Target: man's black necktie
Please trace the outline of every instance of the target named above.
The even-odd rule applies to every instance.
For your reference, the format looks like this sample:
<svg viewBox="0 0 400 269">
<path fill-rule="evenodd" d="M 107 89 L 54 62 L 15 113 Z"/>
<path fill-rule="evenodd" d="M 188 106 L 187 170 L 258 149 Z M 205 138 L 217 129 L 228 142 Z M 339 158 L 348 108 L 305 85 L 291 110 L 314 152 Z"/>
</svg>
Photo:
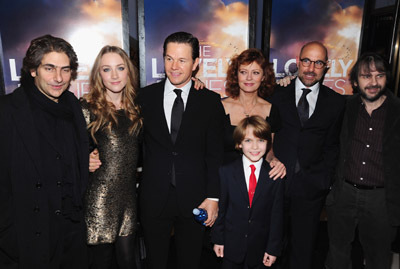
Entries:
<svg viewBox="0 0 400 269">
<path fill-rule="evenodd" d="M 175 143 L 179 130 L 181 123 L 182 117 L 184 110 L 184 105 L 183 100 L 181 96 L 182 90 L 180 89 L 174 89 L 174 91 L 177 95 L 174 102 L 172 109 L 171 116 L 171 138 L 173 143 Z"/>
<path fill-rule="evenodd" d="M 297 108 L 299 117 L 301 122 L 301 124 L 303 127 L 305 123 L 309 118 L 309 104 L 306 98 L 306 97 L 311 91 L 311 90 L 307 88 L 303 88 L 302 90 L 303 92 L 299 100 Z M 296 159 L 295 169 L 295 173 L 298 173 L 300 170 L 300 165 L 298 159 Z"/>
<path fill-rule="evenodd" d="M 311 90 L 307 88 L 303 88 L 302 90 L 303 92 L 299 100 L 297 108 L 299 117 L 302 125 L 303 127 L 305 123 L 309 118 L 309 104 L 306 98 L 306 97 L 311 91 Z"/>
<path fill-rule="evenodd" d="M 174 145 L 178 134 L 181 123 L 182 117 L 184 110 L 184 105 L 183 100 L 181 96 L 182 90 L 180 89 L 174 89 L 174 91 L 177 95 L 174 102 L 172 109 L 171 116 L 171 139 Z M 171 184 L 176 187 L 176 175 L 174 161 L 172 164 Z"/>
</svg>

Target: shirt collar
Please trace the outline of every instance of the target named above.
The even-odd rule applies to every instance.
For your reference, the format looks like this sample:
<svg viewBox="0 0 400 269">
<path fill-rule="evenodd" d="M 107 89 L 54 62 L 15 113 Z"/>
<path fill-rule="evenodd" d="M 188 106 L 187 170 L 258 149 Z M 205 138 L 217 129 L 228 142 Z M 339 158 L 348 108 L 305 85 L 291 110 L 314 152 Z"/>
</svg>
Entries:
<svg viewBox="0 0 400 269">
<path fill-rule="evenodd" d="M 165 87 L 164 86 L 165 92 L 163 93 L 167 94 L 171 93 L 175 89 L 177 89 L 177 87 L 176 87 L 170 82 L 168 78 L 166 78 Z M 192 85 L 192 81 L 191 79 L 188 83 L 183 86 L 184 87 L 178 88 L 182 90 L 182 94 L 188 95 Z"/>
<path fill-rule="evenodd" d="M 263 160 L 263 159 L 262 157 L 259 161 L 255 162 L 250 161 L 243 153 L 242 157 L 243 165 L 245 169 L 250 168 L 248 167 L 252 164 L 256 167 L 256 171 L 260 171 Z"/>
<path fill-rule="evenodd" d="M 310 89 L 312 94 L 318 94 L 320 86 L 320 82 L 318 82 L 312 86 L 310 87 L 305 86 L 297 76 L 295 83 L 296 83 L 295 86 L 296 90 L 300 91 L 301 93 L 303 88 L 307 88 Z"/>
</svg>

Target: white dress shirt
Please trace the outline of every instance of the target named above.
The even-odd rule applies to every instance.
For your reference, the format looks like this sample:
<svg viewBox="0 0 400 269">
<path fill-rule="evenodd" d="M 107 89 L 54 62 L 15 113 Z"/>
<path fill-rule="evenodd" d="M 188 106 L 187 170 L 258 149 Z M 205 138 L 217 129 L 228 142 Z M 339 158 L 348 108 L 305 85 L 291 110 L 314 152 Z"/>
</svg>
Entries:
<svg viewBox="0 0 400 269">
<path fill-rule="evenodd" d="M 302 83 L 298 77 L 297 76 L 295 83 L 295 90 L 296 106 L 296 108 L 303 92 L 302 88 L 307 88 L 311 90 L 312 91 L 308 94 L 307 94 L 306 98 L 309 104 L 309 116 L 310 118 L 315 109 L 316 104 L 318 97 L 320 84 L 318 83 L 315 84 L 311 87 L 307 87 Z"/>
<path fill-rule="evenodd" d="M 259 161 L 255 162 L 250 161 L 247 157 L 243 154 L 242 158 L 245 177 L 246 182 L 247 190 L 249 189 L 249 179 L 251 174 L 251 170 L 250 165 L 253 164 L 256 168 L 255 173 L 254 171 L 256 178 L 256 182 L 258 182 L 258 180 L 262 163 L 263 162 L 263 158 L 262 157 Z"/>
<path fill-rule="evenodd" d="M 165 84 L 164 91 L 164 111 L 169 131 L 171 131 L 171 120 L 172 108 L 175 100 L 177 96 L 175 92 L 174 93 L 174 89 L 177 89 L 174 85 L 173 86 L 167 77 Z M 186 107 L 186 105 L 189 93 L 192 83 L 191 79 L 188 83 L 181 88 L 182 92 L 181 96 L 183 100 L 184 106 L 184 110 Z"/>
</svg>

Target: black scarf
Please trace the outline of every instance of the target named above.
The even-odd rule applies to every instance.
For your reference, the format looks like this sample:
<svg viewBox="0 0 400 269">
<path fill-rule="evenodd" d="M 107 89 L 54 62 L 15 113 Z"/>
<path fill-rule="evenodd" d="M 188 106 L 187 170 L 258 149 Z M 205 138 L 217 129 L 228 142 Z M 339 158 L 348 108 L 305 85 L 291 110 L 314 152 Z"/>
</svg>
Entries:
<svg viewBox="0 0 400 269">
<path fill-rule="evenodd" d="M 32 108 L 34 120 L 39 132 L 44 139 L 40 141 L 43 164 L 43 170 L 48 172 L 46 180 L 56 182 L 47 182 L 55 186 L 57 180 L 61 180 L 62 191 L 61 206 L 63 215 L 72 220 L 79 220 L 78 212 L 82 209 L 80 186 L 79 156 L 78 151 L 79 147 L 77 130 L 71 103 L 68 95 L 63 93 L 58 100 L 58 103 L 50 99 L 40 92 L 33 83 L 29 88 L 24 87 L 30 101 Z M 54 175 L 48 171 L 54 171 L 54 167 L 48 168 L 53 165 L 53 162 L 56 162 L 56 169 L 60 169 Z M 53 155 L 56 151 L 59 156 L 59 162 L 53 161 Z M 56 177 L 61 174 L 61 179 Z"/>
</svg>

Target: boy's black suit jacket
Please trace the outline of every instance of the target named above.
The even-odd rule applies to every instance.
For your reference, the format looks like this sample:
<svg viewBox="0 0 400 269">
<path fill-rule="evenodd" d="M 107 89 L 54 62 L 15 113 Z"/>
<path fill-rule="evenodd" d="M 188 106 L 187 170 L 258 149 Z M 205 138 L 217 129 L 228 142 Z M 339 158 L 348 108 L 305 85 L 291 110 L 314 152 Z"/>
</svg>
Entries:
<svg viewBox="0 0 400 269">
<path fill-rule="evenodd" d="M 283 202 L 284 190 L 283 179 L 272 180 L 269 176 L 270 167 L 267 162 L 263 161 L 251 208 L 249 204 L 248 192 L 245 180 L 242 158 L 238 158 L 237 160 L 227 165 L 220 168 L 221 188 L 221 194 L 219 202 L 219 211 L 217 220 L 212 230 L 212 240 L 214 244 L 224 245 L 224 258 L 236 263 L 242 263 L 246 258 L 246 263 L 250 266 L 256 265 L 262 263 L 263 257 L 265 252 L 271 255 L 276 256 L 280 255 L 281 250 L 283 227 Z"/>
</svg>

